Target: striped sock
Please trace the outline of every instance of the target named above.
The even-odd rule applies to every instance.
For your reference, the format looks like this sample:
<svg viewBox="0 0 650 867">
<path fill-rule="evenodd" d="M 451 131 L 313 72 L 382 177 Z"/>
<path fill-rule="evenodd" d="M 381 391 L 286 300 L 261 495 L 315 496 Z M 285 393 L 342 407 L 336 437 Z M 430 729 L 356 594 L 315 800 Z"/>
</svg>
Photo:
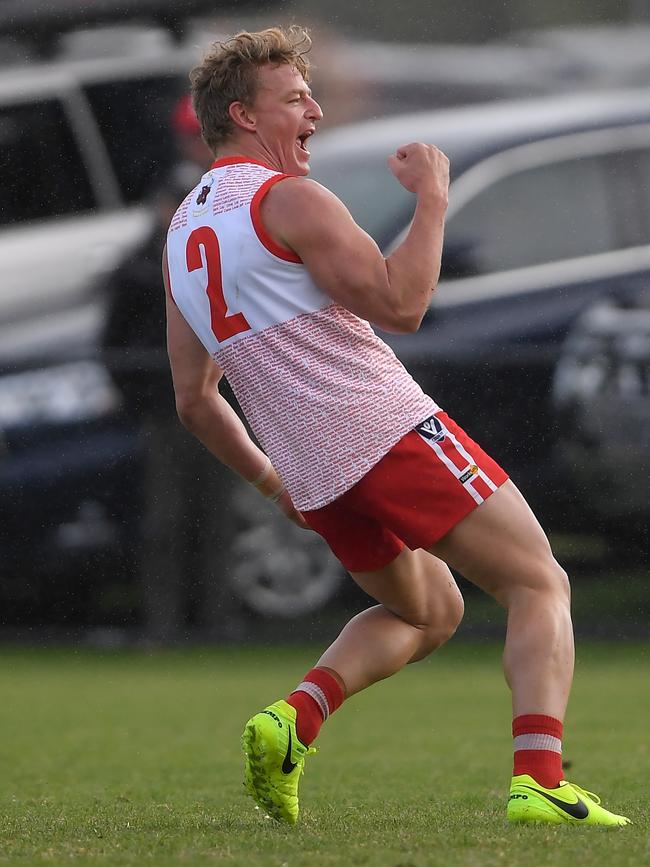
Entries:
<svg viewBox="0 0 650 867">
<path fill-rule="evenodd" d="M 345 697 L 345 692 L 340 677 L 334 672 L 329 669 L 316 667 L 310 670 L 305 676 L 303 680 L 289 696 L 286 701 L 297 710 L 296 732 L 302 744 L 308 747 L 315 739 L 323 723 L 329 715 L 339 708 Z"/>
<path fill-rule="evenodd" d="M 513 775 L 527 774 L 534 778 L 544 788 L 556 788 L 563 778 L 562 765 L 562 743 L 563 725 L 561 721 L 552 717 L 538 714 L 529 714 L 516 717 L 513 721 L 512 729 L 514 741 L 514 762 Z"/>
</svg>

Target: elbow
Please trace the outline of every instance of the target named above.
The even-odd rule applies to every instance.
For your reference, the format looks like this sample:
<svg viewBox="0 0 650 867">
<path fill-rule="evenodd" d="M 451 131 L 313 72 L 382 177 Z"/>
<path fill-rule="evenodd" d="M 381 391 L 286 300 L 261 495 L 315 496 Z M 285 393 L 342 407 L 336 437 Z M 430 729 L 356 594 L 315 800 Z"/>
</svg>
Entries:
<svg viewBox="0 0 650 867">
<path fill-rule="evenodd" d="M 202 399 L 192 392 L 182 392 L 176 394 L 176 411 L 179 419 L 183 425 L 188 431 L 193 432 L 197 428 Z"/>
<path fill-rule="evenodd" d="M 400 312 L 396 311 L 396 314 L 392 320 L 390 327 L 386 329 L 394 333 L 403 334 L 407 334 L 416 333 L 419 329 L 428 307 L 428 303 L 426 306 L 415 309 L 405 310 Z"/>
<path fill-rule="evenodd" d="M 413 319 L 407 324 L 403 333 L 408 334 L 412 334 L 417 333 L 420 327 L 422 321 L 422 317 L 417 317 L 417 319 Z"/>
<path fill-rule="evenodd" d="M 394 306 L 391 311 L 389 328 L 385 329 L 394 333 L 405 334 L 416 333 L 419 329 L 431 302 L 434 287 L 427 286 L 422 288 L 415 297 L 412 296 L 399 305 Z"/>
<path fill-rule="evenodd" d="M 399 320 L 393 320 L 389 323 L 383 324 L 380 326 L 385 332 L 396 334 L 410 334 L 418 331 L 421 319 L 416 322 L 416 320 L 403 318 Z"/>
<path fill-rule="evenodd" d="M 381 321 L 377 320 L 373 323 L 386 332 L 394 334 L 408 334 L 417 332 L 420 326 L 422 320 L 422 316 L 405 315 L 395 315 L 386 318 Z"/>
<path fill-rule="evenodd" d="M 183 426 L 196 436 L 205 424 L 207 415 L 214 411 L 214 403 L 219 400 L 218 384 L 219 378 L 218 376 L 184 382 L 178 380 L 175 384 L 175 401 L 177 414 Z"/>
<path fill-rule="evenodd" d="M 403 322 L 403 329 L 402 333 L 408 334 L 415 333 L 419 330 L 421 324 L 424 317 L 425 310 L 424 310 L 409 314 L 409 316 L 405 316 Z"/>
</svg>

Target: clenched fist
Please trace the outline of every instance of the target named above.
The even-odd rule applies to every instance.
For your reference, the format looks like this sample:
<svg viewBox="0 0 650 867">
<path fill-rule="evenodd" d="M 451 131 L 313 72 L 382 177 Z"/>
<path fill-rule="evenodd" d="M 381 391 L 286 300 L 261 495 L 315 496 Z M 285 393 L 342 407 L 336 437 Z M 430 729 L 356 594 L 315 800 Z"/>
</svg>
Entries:
<svg viewBox="0 0 650 867">
<path fill-rule="evenodd" d="M 389 168 L 403 187 L 419 196 L 423 195 L 432 196 L 442 201 L 446 204 L 448 195 L 449 177 L 449 161 L 445 154 L 434 146 L 416 142 L 402 146 L 393 154 L 388 159 Z"/>
</svg>

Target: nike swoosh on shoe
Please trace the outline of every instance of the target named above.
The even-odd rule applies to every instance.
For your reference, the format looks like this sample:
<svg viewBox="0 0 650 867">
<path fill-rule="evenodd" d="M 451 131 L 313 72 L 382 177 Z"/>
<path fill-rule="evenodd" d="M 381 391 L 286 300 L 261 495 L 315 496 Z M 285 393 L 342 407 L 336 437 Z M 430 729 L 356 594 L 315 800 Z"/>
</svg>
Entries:
<svg viewBox="0 0 650 867">
<path fill-rule="evenodd" d="M 287 751 L 282 765 L 282 772 L 285 774 L 290 774 L 295 768 L 297 763 L 293 763 L 291 760 L 292 746 L 292 740 L 291 727 L 289 727 L 289 738 Z"/>
<path fill-rule="evenodd" d="M 517 789 L 527 789 L 535 794 L 544 798 L 552 804 L 558 807 L 573 818 L 580 820 L 587 818 L 589 814 L 588 806 L 578 797 L 576 803 L 568 803 L 556 798 L 547 792 L 530 786 L 525 784 L 518 784 Z"/>
</svg>

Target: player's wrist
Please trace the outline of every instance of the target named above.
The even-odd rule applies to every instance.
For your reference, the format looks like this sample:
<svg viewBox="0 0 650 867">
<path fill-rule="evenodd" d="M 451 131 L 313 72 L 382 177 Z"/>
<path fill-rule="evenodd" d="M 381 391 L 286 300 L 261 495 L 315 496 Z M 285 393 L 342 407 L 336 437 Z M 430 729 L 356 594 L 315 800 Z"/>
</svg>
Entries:
<svg viewBox="0 0 650 867">
<path fill-rule="evenodd" d="M 248 480 L 254 487 L 258 487 L 264 483 L 270 474 L 273 468 L 270 459 L 265 455 L 265 462 L 257 477 L 253 479 Z"/>
<path fill-rule="evenodd" d="M 420 209 L 427 206 L 433 210 L 438 211 L 445 211 L 448 206 L 448 190 L 442 188 L 438 185 L 434 183 L 423 183 L 415 192 Z"/>
<path fill-rule="evenodd" d="M 285 490 L 284 485 L 272 465 L 270 459 L 266 457 L 265 464 L 256 478 L 249 481 L 261 494 L 272 502 L 277 503 L 281 497 Z"/>
<path fill-rule="evenodd" d="M 267 497 L 272 503 L 277 504 L 284 494 L 286 490 L 284 485 L 281 482 L 280 485 L 275 491 L 270 494 L 266 495 Z"/>
</svg>

